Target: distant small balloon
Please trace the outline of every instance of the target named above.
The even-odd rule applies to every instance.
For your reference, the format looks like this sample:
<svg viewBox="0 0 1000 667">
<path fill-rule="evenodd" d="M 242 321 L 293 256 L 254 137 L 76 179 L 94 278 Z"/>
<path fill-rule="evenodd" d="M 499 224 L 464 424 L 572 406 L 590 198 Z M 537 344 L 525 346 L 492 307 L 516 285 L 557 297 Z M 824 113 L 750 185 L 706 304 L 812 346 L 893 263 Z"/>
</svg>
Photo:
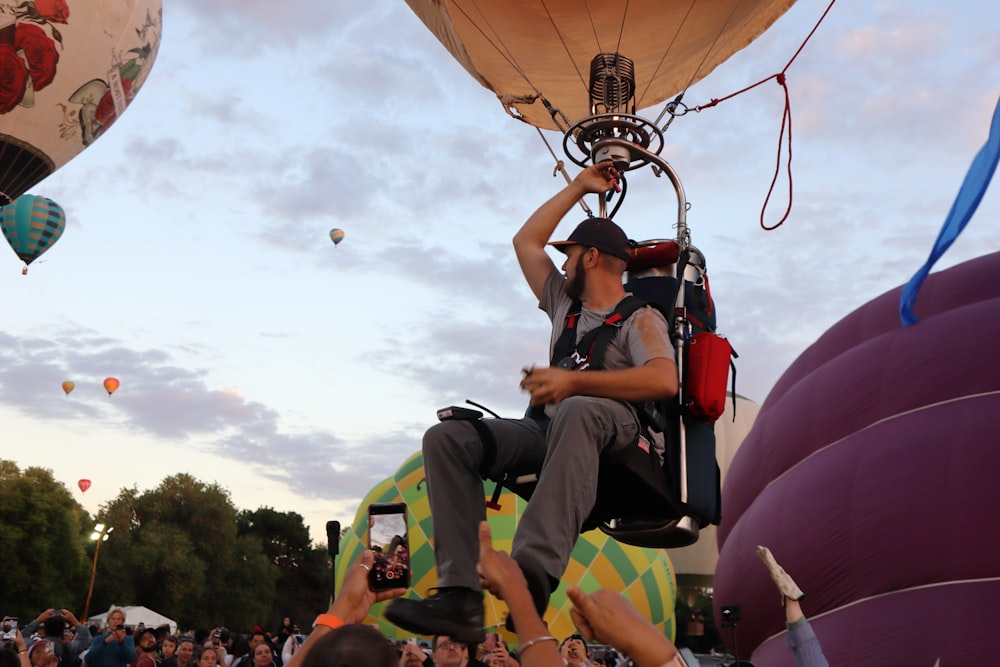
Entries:
<svg viewBox="0 0 1000 667">
<path fill-rule="evenodd" d="M 334 245 L 338 245 L 344 238 L 345 234 L 344 231 L 338 228 L 332 228 L 329 233 L 331 239 Z"/>
<path fill-rule="evenodd" d="M 120 383 L 118 379 L 113 377 L 109 377 L 104 380 L 103 385 L 107 392 L 109 396 L 113 394 L 119 387 Z"/>
<path fill-rule="evenodd" d="M 75 383 L 71 381 L 66 381 L 62 383 L 62 388 L 67 396 L 72 392 L 75 387 Z"/>
<path fill-rule="evenodd" d="M 82 492 L 86 492 L 90 488 L 91 484 L 91 480 L 87 479 L 80 479 L 78 482 L 78 486 Z"/>
</svg>

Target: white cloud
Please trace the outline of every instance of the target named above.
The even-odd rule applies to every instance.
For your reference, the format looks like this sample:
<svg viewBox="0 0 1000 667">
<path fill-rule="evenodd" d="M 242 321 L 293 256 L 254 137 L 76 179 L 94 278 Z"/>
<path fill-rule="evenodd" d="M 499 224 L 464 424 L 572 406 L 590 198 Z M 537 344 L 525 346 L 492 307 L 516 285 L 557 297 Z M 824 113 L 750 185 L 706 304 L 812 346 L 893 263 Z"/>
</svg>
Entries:
<svg viewBox="0 0 1000 667">
<path fill-rule="evenodd" d="M 6 318 L 0 337 L 0 404 L 23 461 L 37 461 L 36 448 L 54 448 L 43 460 L 73 459 L 83 446 L 91 460 L 107 461 L 124 451 L 153 452 L 155 467 L 100 466 L 89 501 L 136 479 L 148 487 L 177 470 L 223 482 L 246 507 L 265 496 L 279 509 L 345 511 L 417 448 L 436 408 L 472 397 L 506 415 L 520 414 L 526 399 L 516 387 L 521 365 L 545 362 L 548 328 L 514 262 L 509 240 L 524 219 L 563 184 L 535 130 L 507 117 L 494 97 L 463 71 L 403 3 L 386 0 L 358 4 L 176 0 L 164 8 L 164 43 L 146 86 L 111 132 L 38 187 L 64 205 L 70 217 L 64 238 L 23 279 L 13 254 L 2 260 Z M 838 5 L 787 72 L 793 123 L 793 197 L 791 218 L 775 232 L 761 232 L 758 219 L 775 167 L 784 94 L 773 81 L 671 125 L 664 154 L 682 177 L 694 243 L 706 254 L 722 330 L 739 351 L 737 391 L 761 402 L 779 375 L 821 332 L 862 303 L 907 280 L 923 261 L 988 125 L 999 92 L 997 30 L 972 7 L 941 8 L 928 2 L 884 2 L 872 7 Z M 799 1 L 773 29 L 688 92 L 684 102 L 694 105 L 723 96 L 782 69 L 828 3 Z M 629 174 L 630 193 L 617 219 L 637 239 L 672 236 L 677 206 L 668 183 L 644 170 Z M 1000 234 L 990 225 L 1000 206 L 994 185 L 968 230 L 942 264 L 946 266 L 1000 247 Z M 780 217 L 789 196 L 780 178 L 765 219 Z M 124 387 L 109 400 L 98 382 L 111 373 L 121 376 Z M 335 249 L 325 234 L 333 226 L 345 228 L 346 240 Z M 58 384 L 71 375 L 80 379 L 72 397 L 63 397 Z M 575 209 L 557 231 L 561 236 L 583 216 Z M 548 133 L 560 158 L 562 138 Z"/>
</svg>

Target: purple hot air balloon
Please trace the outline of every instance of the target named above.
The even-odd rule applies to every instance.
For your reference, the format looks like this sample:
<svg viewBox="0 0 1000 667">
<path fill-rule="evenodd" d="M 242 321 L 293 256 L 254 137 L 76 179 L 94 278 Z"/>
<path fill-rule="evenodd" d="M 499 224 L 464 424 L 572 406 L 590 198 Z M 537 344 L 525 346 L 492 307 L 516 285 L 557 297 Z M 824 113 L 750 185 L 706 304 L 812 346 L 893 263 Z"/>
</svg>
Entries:
<svg viewBox="0 0 1000 667">
<path fill-rule="evenodd" d="M 991 664 L 996 661 L 996 611 L 1000 598 L 1000 486 L 995 480 L 1000 458 L 1000 252 L 930 275 L 916 303 L 917 325 L 902 329 L 898 313 L 900 287 L 874 299 L 837 323 L 795 361 L 772 390 L 734 460 L 724 487 L 723 523 L 719 528 L 720 557 L 714 583 L 715 605 L 741 605 L 742 617 L 735 630 L 740 654 L 759 665 L 794 665 L 784 641 L 784 618 L 777 591 L 755 553 L 756 544 L 766 545 L 808 595 L 802 604 L 831 665 L 928 665 Z"/>
</svg>

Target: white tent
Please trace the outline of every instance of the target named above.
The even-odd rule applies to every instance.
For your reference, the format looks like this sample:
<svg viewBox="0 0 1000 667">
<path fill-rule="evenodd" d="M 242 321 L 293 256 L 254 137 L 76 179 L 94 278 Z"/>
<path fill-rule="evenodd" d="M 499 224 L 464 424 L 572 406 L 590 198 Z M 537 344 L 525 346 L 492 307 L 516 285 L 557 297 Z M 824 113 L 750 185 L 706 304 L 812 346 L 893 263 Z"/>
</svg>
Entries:
<svg viewBox="0 0 1000 667">
<path fill-rule="evenodd" d="M 177 632 L 177 622 L 143 606 L 124 606 L 122 608 L 126 615 L 126 626 L 134 627 L 141 623 L 146 627 L 154 628 L 164 625 L 169 625 L 171 635 Z M 88 624 L 97 624 L 102 627 L 106 624 L 108 612 L 91 616 L 87 619 Z"/>
</svg>

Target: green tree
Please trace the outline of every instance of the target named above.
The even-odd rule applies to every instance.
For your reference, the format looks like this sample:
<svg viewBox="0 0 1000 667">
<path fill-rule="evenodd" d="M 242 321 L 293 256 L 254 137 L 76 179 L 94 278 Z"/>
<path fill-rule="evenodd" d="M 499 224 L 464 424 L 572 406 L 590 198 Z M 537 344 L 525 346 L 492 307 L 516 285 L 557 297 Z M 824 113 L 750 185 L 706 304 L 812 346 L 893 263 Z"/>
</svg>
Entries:
<svg viewBox="0 0 1000 667">
<path fill-rule="evenodd" d="M 273 613 L 273 606 L 277 581 L 280 577 L 280 573 L 264 552 L 264 548 L 259 538 L 252 535 L 241 535 L 237 537 L 234 553 L 238 559 L 239 567 L 234 570 L 233 584 L 225 593 L 226 603 L 229 608 L 226 618 L 231 619 L 227 627 L 249 630 Z"/>
<path fill-rule="evenodd" d="M 294 512 L 281 512 L 269 507 L 262 507 L 256 510 L 239 512 L 236 529 L 241 537 L 253 537 L 259 540 L 269 561 L 279 572 L 270 614 L 257 622 L 263 621 L 267 628 L 277 628 L 282 618 L 289 615 L 302 628 L 307 628 L 303 620 L 310 620 L 327 606 L 330 593 L 331 579 L 331 564 L 326 548 L 313 546 L 308 529 L 305 525 L 302 516 Z"/>
<path fill-rule="evenodd" d="M 209 627 L 220 624 L 237 629 L 249 627 L 252 619 L 266 617 L 270 611 L 278 570 L 270 566 L 259 538 L 237 536 L 237 512 L 226 490 L 216 484 L 205 484 L 184 473 L 165 478 L 157 488 L 141 494 L 135 489 L 123 489 L 119 496 L 102 508 L 101 518 L 116 529 L 102 549 L 98 572 L 100 587 L 95 589 L 93 609 L 103 609 L 112 604 L 142 604 L 174 618 L 185 628 Z"/>
<path fill-rule="evenodd" d="M 253 511 L 237 511 L 224 487 L 199 481 L 186 473 L 165 478 L 157 488 L 142 493 L 135 487 L 122 489 L 116 497 L 102 507 L 97 519 L 113 528 L 106 542 L 101 542 L 89 612 L 96 613 L 115 605 L 142 604 L 174 618 L 186 629 L 225 625 L 237 631 L 260 624 L 274 629 L 286 614 L 303 625 L 326 606 L 330 590 L 330 559 L 324 546 L 314 546 L 300 514 L 263 507 Z M 47 607 L 57 606 L 82 611 L 97 543 L 88 539 L 95 523 L 64 486 L 53 479 L 51 472 L 36 467 L 20 471 L 14 463 L 0 460 L 0 558 L 5 574 L 0 584 L 0 610 L 29 619 Z"/>
<path fill-rule="evenodd" d="M 79 612 L 84 598 L 89 570 L 89 561 L 84 550 L 84 544 L 91 528 L 89 515 L 73 498 L 68 489 L 54 478 L 49 470 L 36 467 L 26 468 L 23 472 L 12 461 L 0 460 L 0 563 L 3 569 L 3 577 L 0 583 L 0 610 L 8 614 L 30 619 L 48 607 L 64 607 Z"/>
</svg>

